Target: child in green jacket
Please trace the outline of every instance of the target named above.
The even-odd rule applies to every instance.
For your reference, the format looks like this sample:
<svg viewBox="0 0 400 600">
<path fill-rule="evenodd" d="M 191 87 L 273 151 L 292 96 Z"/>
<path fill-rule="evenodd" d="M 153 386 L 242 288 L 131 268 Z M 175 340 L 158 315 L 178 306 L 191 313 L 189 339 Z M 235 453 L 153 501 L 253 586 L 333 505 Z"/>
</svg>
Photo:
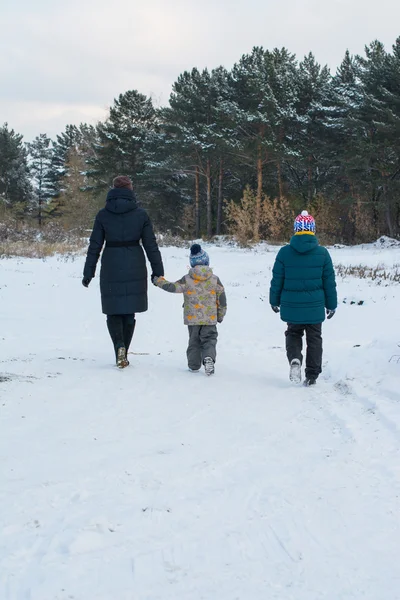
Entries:
<svg viewBox="0 0 400 600">
<path fill-rule="evenodd" d="M 294 221 L 294 235 L 289 244 L 279 251 L 274 265 L 270 291 L 270 304 L 275 313 L 281 312 L 281 319 L 288 324 L 286 334 L 286 349 L 290 367 L 290 380 L 301 383 L 302 349 L 304 332 L 306 335 L 307 347 L 305 377 L 305 385 L 314 385 L 322 369 L 322 323 L 325 319 L 325 311 L 329 320 L 333 317 L 337 308 L 337 296 L 334 267 L 328 250 L 320 245 L 315 235 L 316 227 L 314 218 L 304 210 Z"/>
</svg>

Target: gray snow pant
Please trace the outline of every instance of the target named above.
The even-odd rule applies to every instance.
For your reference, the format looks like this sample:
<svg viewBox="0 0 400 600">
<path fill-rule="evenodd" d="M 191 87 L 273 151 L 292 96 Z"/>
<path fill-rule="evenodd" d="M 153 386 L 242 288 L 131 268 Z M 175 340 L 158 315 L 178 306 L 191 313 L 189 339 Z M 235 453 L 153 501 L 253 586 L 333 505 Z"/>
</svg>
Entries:
<svg viewBox="0 0 400 600">
<path fill-rule="evenodd" d="M 216 349 L 218 334 L 216 325 L 204 326 L 188 326 L 189 334 L 189 343 L 187 351 L 188 367 L 193 370 L 199 370 L 203 364 L 204 358 L 211 357 L 215 363 L 216 359 Z"/>
</svg>

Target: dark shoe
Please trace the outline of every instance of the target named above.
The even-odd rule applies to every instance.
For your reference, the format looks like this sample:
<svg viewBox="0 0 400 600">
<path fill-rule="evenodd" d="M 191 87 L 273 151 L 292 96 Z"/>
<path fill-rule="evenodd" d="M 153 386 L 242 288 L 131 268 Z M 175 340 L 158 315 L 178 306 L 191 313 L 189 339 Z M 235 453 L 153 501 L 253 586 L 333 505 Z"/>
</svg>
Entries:
<svg viewBox="0 0 400 600">
<path fill-rule="evenodd" d="M 304 382 L 304 386 L 307 387 L 311 386 L 316 385 L 316 379 L 312 377 L 307 377 Z"/>
<path fill-rule="evenodd" d="M 213 375 L 215 372 L 215 366 L 214 360 L 210 357 L 206 357 L 205 359 L 204 357 L 204 362 L 205 374 L 208 376 Z"/>
<path fill-rule="evenodd" d="M 293 359 L 290 364 L 290 372 L 289 376 L 290 380 L 291 381 L 295 383 L 301 383 L 301 361 L 298 359 Z"/>
</svg>

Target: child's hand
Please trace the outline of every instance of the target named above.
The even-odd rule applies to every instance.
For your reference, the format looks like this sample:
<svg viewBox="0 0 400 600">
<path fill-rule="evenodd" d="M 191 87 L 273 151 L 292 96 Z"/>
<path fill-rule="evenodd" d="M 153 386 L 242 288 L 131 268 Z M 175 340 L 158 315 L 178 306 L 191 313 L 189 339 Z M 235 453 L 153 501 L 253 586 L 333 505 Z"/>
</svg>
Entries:
<svg viewBox="0 0 400 600">
<path fill-rule="evenodd" d="M 165 278 L 164 277 L 160 277 L 153 275 L 152 276 L 152 282 L 156 287 L 160 287 L 160 285 L 158 285 L 162 282 L 165 282 Z"/>
<path fill-rule="evenodd" d="M 223 318 L 219 318 L 218 317 L 217 322 L 221 324 L 223 322 Z"/>
</svg>

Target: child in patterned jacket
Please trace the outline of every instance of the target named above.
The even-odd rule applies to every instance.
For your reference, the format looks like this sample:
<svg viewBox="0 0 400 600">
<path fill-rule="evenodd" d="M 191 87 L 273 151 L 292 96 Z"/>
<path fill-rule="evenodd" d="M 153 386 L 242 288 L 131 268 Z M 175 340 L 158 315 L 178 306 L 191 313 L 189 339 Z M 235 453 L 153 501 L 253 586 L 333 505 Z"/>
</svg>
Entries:
<svg viewBox="0 0 400 600">
<path fill-rule="evenodd" d="M 209 257 L 199 244 L 193 244 L 190 251 L 190 263 L 191 267 L 188 273 L 175 283 L 169 282 L 162 277 L 154 277 L 153 282 L 156 286 L 167 292 L 184 294 L 184 323 L 188 326 L 189 334 L 189 343 L 187 351 L 187 355 L 189 370 L 193 372 L 198 372 L 203 364 L 207 375 L 211 375 L 215 373 L 216 347 L 218 335 L 216 323 L 222 323 L 227 310 L 227 302 L 224 288 L 219 278 L 213 274 L 212 270 L 209 266 Z"/>
</svg>

